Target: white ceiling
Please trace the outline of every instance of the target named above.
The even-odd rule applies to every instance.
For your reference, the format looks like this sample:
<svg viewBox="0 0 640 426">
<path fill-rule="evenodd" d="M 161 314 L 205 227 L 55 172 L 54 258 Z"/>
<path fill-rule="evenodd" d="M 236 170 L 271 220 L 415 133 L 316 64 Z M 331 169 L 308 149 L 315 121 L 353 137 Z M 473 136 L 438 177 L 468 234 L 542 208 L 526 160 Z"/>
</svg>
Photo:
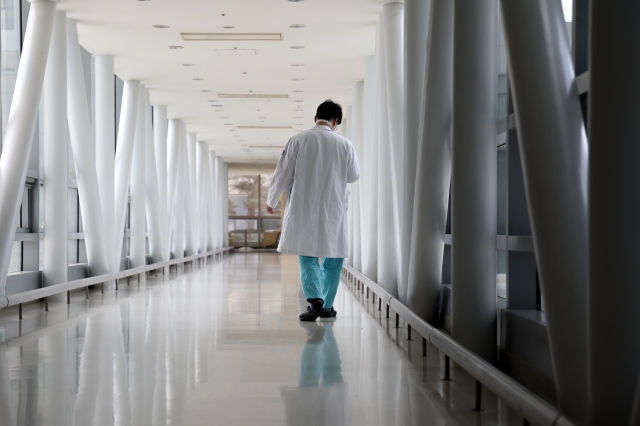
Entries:
<svg viewBox="0 0 640 426">
<path fill-rule="evenodd" d="M 311 126 L 317 105 L 329 97 L 345 105 L 351 104 L 351 89 L 355 81 L 363 78 L 363 57 L 374 53 L 375 24 L 383 0 L 307 0 L 295 2 L 284 0 L 60 0 L 59 8 L 68 12 L 68 16 L 77 20 L 81 44 L 92 54 L 115 54 L 115 70 L 120 79 L 138 79 L 150 89 L 152 104 L 167 105 L 170 118 L 179 118 L 186 122 L 188 131 L 197 133 L 198 140 L 205 141 L 229 162 L 243 163 L 260 162 L 272 163 L 280 156 L 281 148 L 292 135 Z M 186 32 L 282 33 L 284 41 L 184 41 L 180 34 Z M 219 93 L 288 94 L 291 99 L 273 99 L 265 104 L 218 98 Z M 216 49 L 257 49 L 257 56 L 218 56 Z M 288 130 L 244 130 L 236 126 L 293 126 Z M 209 100 L 219 100 L 223 108 L 214 108 Z M 156 29 L 153 25 L 169 25 L 169 29 Z M 168 46 L 185 46 L 179 50 L 170 50 Z M 289 28 L 294 24 L 303 24 L 304 28 Z M 290 46 L 304 46 L 304 49 L 291 49 Z M 257 148 L 272 145 L 273 149 Z"/>
</svg>

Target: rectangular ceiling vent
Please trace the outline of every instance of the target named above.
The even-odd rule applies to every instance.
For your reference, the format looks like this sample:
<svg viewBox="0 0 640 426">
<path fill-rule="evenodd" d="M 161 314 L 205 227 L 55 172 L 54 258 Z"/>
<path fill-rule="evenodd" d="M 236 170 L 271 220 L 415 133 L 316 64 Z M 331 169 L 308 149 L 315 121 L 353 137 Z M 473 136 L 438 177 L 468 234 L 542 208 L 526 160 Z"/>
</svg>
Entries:
<svg viewBox="0 0 640 426">
<path fill-rule="evenodd" d="M 238 126 L 238 129 L 290 129 L 293 127 L 289 126 Z"/>
<path fill-rule="evenodd" d="M 251 148 L 266 149 L 276 150 L 280 150 L 285 148 L 285 146 L 260 146 L 252 145 Z"/>
<path fill-rule="evenodd" d="M 285 99 L 289 98 L 288 94 L 228 94 L 220 93 L 217 95 L 221 98 L 236 99 Z"/>
<path fill-rule="evenodd" d="M 283 41 L 282 33 L 181 33 L 181 35 L 185 41 Z"/>
<path fill-rule="evenodd" d="M 218 56 L 253 56 L 257 55 L 257 50 L 255 49 L 215 49 Z"/>
</svg>

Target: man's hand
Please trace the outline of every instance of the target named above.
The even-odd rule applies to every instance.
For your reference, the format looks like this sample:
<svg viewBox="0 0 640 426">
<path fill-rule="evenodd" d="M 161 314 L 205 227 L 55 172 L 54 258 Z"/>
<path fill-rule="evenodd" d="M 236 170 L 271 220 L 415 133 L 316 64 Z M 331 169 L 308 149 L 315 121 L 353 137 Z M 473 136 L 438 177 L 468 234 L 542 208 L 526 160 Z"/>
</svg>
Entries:
<svg viewBox="0 0 640 426">
<path fill-rule="evenodd" d="M 273 208 L 267 205 L 266 209 L 268 213 L 273 214 L 271 215 L 275 214 L 275 212 Z"/>
</svg>

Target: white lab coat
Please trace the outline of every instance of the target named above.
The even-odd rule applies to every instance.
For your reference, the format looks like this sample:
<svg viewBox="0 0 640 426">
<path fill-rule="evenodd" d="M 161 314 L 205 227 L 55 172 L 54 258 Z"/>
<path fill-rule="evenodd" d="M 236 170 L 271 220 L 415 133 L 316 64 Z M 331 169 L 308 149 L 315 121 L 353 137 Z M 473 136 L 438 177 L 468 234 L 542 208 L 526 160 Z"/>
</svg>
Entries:
<svg viewBox="0 0 640 426">
<path fill-rule="evenodd" d="M 300 133 L 292 137 L 287 144 L 277 165 L 268 194 L 267 204 L 272 207 L 276 206 L 284 191 L 287 197 L 283 227 L 278 248 L 278 252 L 325 258 L 348 258 L 348 196 L 347 183 L 354 183 L 359 177 L 359 164 L 355 150 L 348 139 L 332 131 L 328 126 L 317 125 L 309 130 Z"/>
</svg>

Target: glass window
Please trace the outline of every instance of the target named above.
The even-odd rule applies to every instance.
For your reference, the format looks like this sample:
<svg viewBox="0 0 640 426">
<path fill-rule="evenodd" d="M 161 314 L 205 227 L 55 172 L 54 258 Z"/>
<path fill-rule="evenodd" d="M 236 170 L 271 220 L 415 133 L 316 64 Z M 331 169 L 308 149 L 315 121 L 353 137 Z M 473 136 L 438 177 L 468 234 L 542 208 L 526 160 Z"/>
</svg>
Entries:
<svg viewBox="0 0 640 426">
<path fill-rule="evenodd" d="M 18 65 L 20 60 L 21 42 L 21 31 L 20 0 L 0 0 L 0 57 L 1 69 L 0 76 L 1 98 L 0 106 L 2 111 L 2 141 L 4 141 L 5 134 L 16 81 Z"/>
<path fill-rule="evenodd" d="M 507 294 L 507 250 L 497 250 L 497 296 L 500 298 L 505 298 L 506 300 Z"/>
<path fill-rule="evenodd" d="M 22 271 L 22 241 L 18 241 L 13 243 L 12 251 L 10 261 L 8 273 Z"/>
<path fill-rule="evenodd" d="M 259 208 L 259 185 L 260 175 L 253 176 L 229 176 L 229 216 L 258 216 Z"/>
<path fill-rule="evenodd" d="M 261 215 L 265 215 L 270 216 L 266 209 L 267 205 L 267 201 L 268 193 L 271 183 L 273 175 L 261 175 Z M 274 210 L 278 216 L 281 212 L 282 203 L 278 203 Z"/>
<path fill-rule="evenodd" d="M 507 149 L 506 151 L 507 144 L 503 144 L 497 148 L 497 201 L 497 235 L 506 235 L 507 222 L 506 218 L 507 214 Z"/>
<path fill-rule="evenodd" d="M 262 229 L 263 231 L 274 230 L 280 230 L 281 228 L 281 220 L 278 216 L 278 218 L 263 218 L 262 221 Z"/>
</svg>

